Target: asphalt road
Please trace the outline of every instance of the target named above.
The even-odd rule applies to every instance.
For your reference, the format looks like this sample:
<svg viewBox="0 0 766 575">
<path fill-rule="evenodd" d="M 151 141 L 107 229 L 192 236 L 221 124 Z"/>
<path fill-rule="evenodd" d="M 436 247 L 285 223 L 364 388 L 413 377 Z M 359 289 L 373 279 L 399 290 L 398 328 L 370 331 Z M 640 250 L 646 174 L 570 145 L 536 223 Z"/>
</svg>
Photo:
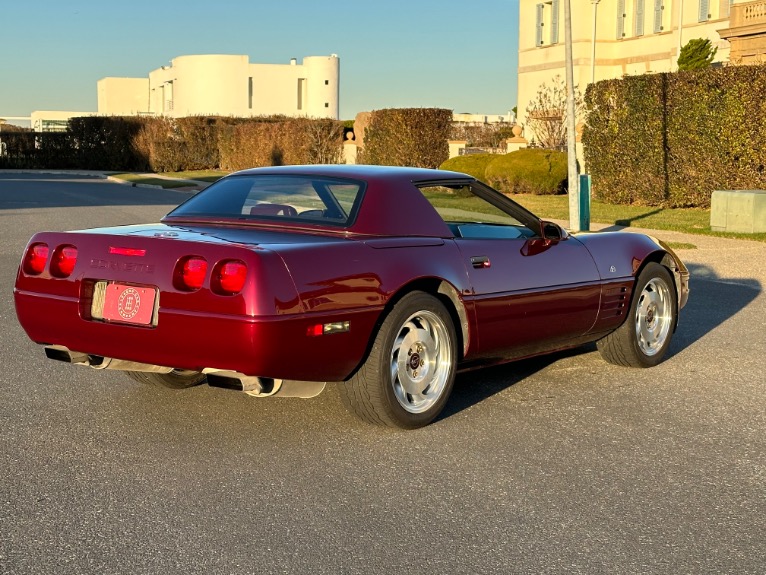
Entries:
<svg viewBox="0 0 766 575">
<path fill-rule="evenodd" d="M 632 370 L 604 364 L 593 347 L 460 376 L 445 415 L 425 429 L 403 433 L 364 425 L 346 413 L 333 389 L 314 399 L 258 399 L 205 386 L 179 392 L 142 386 L 115 372 L 102 372 L 48 361 L 17 324 L 11 297 L 15 272 L 27 239 L 35 231 L 155 221 L 188 193 L 142 189 L 96 180 L 0 173 L 0 359 L 0 574 L 347 573 L 374 574 L 605 573 L 766 573 L 766 320 L 766 244 L 657 234 L 699 246 L 679 251 L 693 272 L 692 292 L 667 361 L 652 370 Z"/>
</svg>

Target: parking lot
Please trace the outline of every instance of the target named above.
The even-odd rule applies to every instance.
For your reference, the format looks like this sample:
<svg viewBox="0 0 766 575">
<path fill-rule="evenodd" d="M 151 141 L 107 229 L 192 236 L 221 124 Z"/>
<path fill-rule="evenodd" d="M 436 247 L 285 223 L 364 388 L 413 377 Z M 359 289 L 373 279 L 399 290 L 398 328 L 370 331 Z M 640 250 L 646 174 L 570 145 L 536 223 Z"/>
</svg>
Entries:
<svg viewBox="0 0 766 575">
<path fill-rule="evenodd" d="M 692 273 L 691 294 L 666 362 L 650 370 L 623 369 L 603 362 L 593 346 L 461 375 L 446 411 L 434 424 L 417 431 L 394 431 L 364 425 L 345 412 L 333 388 L 314 399 L 261 399 L 203 386 L 180 392 L 143 386 L 116 372 L 98 371 L 45 360 L 42 349 L 28 340 L 15 318 L 12 291 L 18 263 L 28 238 L 37 230 L 60 230 L 155 221 L 190 193 L 131 187 L 82 176 L 0 173 L 0 362 L 0 574 L 74 573 L 379 573 L 764 573 L 766 569 L 766 279 L 766 243 L 655 232 L 663 240 L 693 243 L 697 248 L 678 250 Z"/>
</svg>

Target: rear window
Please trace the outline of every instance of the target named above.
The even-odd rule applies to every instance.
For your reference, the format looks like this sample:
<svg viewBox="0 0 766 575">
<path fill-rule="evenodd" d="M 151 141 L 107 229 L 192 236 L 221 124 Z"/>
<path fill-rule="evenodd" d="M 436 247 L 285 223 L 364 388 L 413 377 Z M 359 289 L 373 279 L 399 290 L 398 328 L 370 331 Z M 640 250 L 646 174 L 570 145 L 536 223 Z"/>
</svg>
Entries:
<svg viewBox="0 0 766 575">
<path fill-rule="evenodd" d="M 352 222 L 358 208 L 364 186 L 362 182 L 350 180 L 319 177 L 284 175 L 242 175 L 222 179 L 169 213 L 167 217 L 216 218 L 225 219 L 291 221 L 346 226 Z"/>
</svg>

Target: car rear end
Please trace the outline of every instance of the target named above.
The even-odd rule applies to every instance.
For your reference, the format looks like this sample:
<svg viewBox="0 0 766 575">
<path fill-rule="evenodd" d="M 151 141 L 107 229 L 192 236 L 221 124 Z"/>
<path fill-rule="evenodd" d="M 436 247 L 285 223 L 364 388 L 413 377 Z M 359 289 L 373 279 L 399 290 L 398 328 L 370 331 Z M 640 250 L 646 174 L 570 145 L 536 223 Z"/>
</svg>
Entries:
<svg viewBox="0 0 766 575">
<path fill-rule="evenodd" d="M 47 232 L 36 234 L 27 245 L 18 273 L 14 293 L 18 319 L 32 340 L 47 347 L 49 357 L 100 367 L 145 371 L 156 369 L 221 370 L 256 376 L 302 380 L 331 380 L 344 378 L 359 360 L 352 355 L 332 353 L 340 342 L 356 348 L 361 344 L 316 336 L 318 326 L 325 326 L 323 316 L 305 312 L 286 266 L 276 252 L 258 245 L 232 241 L 216 236 L 215 231 L 197 232 L 179 227 L 156 225 L 75 232 Z M 297 361 L 296 345 L 305 361 Z"/>
</svg>

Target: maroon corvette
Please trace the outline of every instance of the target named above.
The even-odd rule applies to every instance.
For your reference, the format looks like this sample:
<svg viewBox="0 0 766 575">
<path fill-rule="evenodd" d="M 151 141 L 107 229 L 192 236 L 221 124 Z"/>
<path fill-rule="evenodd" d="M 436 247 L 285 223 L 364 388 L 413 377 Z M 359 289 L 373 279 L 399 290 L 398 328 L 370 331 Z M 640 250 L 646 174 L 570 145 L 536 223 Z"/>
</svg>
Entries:
<svg viewBox="0 0 766 575">
<path fill-rule="evenodd" d="M 406 428 L 425 426 L 441 412 L 450 394 L 457 371 L 568 348 L 594 341 L 605 360 L 625 366 L 651 367 L 663 360 L 688 294 L 688 270 L 667 245 L 647 236 L 631 233 L 570 234 L 554 223 L 543 221 L 503 195 L 465 174 L 425 169 L 359 166 L 292 166 L 246 170 L 225 177 L 170 212 L 161 223 L 35 234 L 25 250 L 14 289 L 17 317 L 31 339 L 44 346 L 48 358 L 97 368 L 123 370 L 136 381 L 183 389 L 203 382 L 260 396 L 313 397 L 334 381 L 348 409 L 368 422 Z"/>
</svg>

